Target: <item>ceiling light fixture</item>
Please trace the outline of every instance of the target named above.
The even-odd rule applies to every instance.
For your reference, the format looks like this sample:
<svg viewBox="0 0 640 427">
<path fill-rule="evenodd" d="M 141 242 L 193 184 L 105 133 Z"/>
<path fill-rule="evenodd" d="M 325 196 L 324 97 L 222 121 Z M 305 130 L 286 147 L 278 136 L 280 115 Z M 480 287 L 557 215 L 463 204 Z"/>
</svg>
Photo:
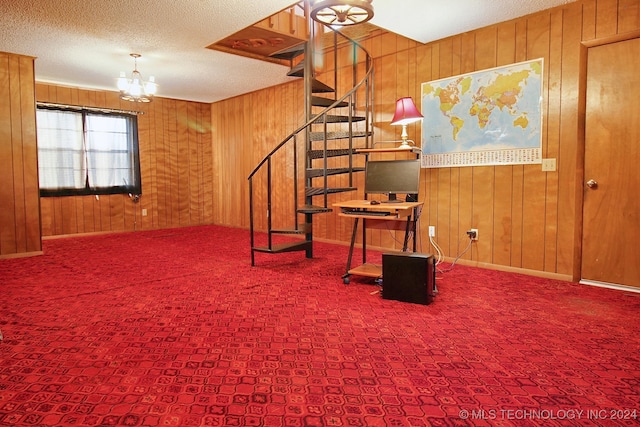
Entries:
<svg viewBox="0 0 640 427">
<path fill-rule="evenodd" d="M 131 53 L 130 56 L 134 58 L 134 69 L 130 79 L 127 79 L 124 71 L 121 71 L 117 83 L 118 88 L 120 92 L 120 98 L 124 100 L 135 102 L 151 102 L 156 92 L 157 88 L 154 77 L 150 75 L 148 83 L 144 81 L 141 74 L 137 69 L 137 59 L 141 57 L 141 55 L 136 53 Z"/>
<path fill-rule="evenodd" d="M 324 24 L 335 26 L 345 26 L 363 23 L 369 21 L 373 16 L 373 11 L 372 0 L 312 0 L 310 15 L 314 20 Z"/>
<path fill-rule="evenodd" d="M 399 148 L 412 148 L 408 143 L 414 141 L 408 140 L 407 125 L 419 121 L 423 119 L 423 115 L 418 110 L 414 103 L 413 99 L 410 97 L 404 97 L 396 100 L 396 109 L 390 125 L 402 125 L 402 131 L 401 138 L 402 142 Z"/>
</svg>

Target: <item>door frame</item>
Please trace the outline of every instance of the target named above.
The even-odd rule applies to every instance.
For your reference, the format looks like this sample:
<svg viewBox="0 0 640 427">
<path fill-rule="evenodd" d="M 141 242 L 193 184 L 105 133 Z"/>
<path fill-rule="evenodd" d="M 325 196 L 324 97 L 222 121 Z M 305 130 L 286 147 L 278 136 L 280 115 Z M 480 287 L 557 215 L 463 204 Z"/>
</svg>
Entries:
<svg viewBox="0 0 640 427">
<path fill-rule="evenodd" d="M 583 215 L 584 205 L 586 138 L 586 105 L 588 62 L 589 48 L 640 38 L 640 29 L 615 35 L 581 42 L 580 51 L 580 67 L 578 101 L 578 119 L 576 173 L 576 224 L 574 232 L 574 245 L 576 249 L 574 256 L 573 281 L 580 282 L 582 278 L 582 241 L 584 226 L 584 220 Z M 622 285 L 598 283 L 589 282 L 585 284 L 635 292 L 640 292 L 640 289 Z"/>
</svg>

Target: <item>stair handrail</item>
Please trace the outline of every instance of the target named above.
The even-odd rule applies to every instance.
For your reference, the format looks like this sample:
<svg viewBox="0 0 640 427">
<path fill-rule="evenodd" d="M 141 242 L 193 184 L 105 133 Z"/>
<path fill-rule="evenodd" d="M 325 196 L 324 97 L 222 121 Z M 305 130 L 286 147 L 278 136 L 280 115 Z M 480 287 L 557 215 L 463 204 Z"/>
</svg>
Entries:
<svg viewBox="0 0 640 427">
<path fill-rule="evenodd" d="M 365 53 L 365 73 L 362 79 L 358 82 L 343 95 L 314 116 L 307 116 L 306 122 L 293 131 L 271 150 L 258 164 L 251 172 L 248 177 L 249 185 L 250 237 L 252 250 L 251 255 L 251 265 L 254 266 L 254 249 L 255 245 L 254 230 L 254 223 L 253 178 L 257 172 L 261 170 L 266 162 L 269 166 L 267 172 L 267 215 L 268 249 L 272 249 L 272 199 L 271 188 L 272 176 L 271 159 L 280 149 L 293 139 L 293 147 L 294 169 L 293 178 L 294 182 L 293 191 L 295 230 L 299 230 L 297 221 L 298 207 L 298 150 L 297 137 L 300 132 L 309 130 L 314 123 L 321 121 L 325 123 L 324 148 L 326 158 L 327 143 L 326 130 L 327 117 L 330 111 L 336 108 L 348 98 L 354 98 L 357 92 L 366 84 L 365 109 L 365 129 L 366 147 L 370 149 L 372 137 L 370 133 L 369 122 L 373 116 L 373 102 L 371 98 L 373 91 L 373 62 L 370 54 L 361 44 L 328 26 L 322 24 L 349 41 L 355 52 L 359 49 Z M 354 102 L 351 101 L 348 114 L 349 130 L 349 177 L 350 187 L 352 182 L 353 132 L 353 119 L 355 112 Z M 324 174 L 324 209 L 327 208 L 328 195 L 326 190 L 327 180 L 327 169 L 325 157 Z M 311 241 L 311 231 L 306 231 L 306 240 Z M 304 216 L 310 221 L 311 214 L 306 211 Z M 311 257 L 311 250 L 307 248 L 307 257 Z M 338 50 L 338 45 L 335 41 L 334 50 Z M 308 132 L 305 139 L 309 145 Z M 309 146 L 305 144 L 305 150 L 310 150 Z M 338 66 L 337 61 L 334 66 L 337 71 Z M 308 46 L 305 50 L 305 55 L 308 54 Z M 353 80 L 357 78 L 355 70 Z M 310 204 L 308 197 L 305 203 Z M 312 78 L 306 74 L 304 78 Z M 356 69 L 356 62 L 354 62 L 354 70 Z M 336 80 L 333 85 L 338 85 Z"/>
<path fill-rule="evenodd" d="M 373 72 L 373 67 L 371 63 L 371 57 L 363 46 L 347 36 L 338 32 L 342 36 L 344 37 L 353 44 L 363 50 L 367 55 L 365 60 L 366 64 L 366 72 L 363 78 L 352 88 L 340 98 L 324 109 L 314 117 L 309 120 L 292 132 L 264 157 L 252 171 L 248 177 L 249 180 L 254 176 L 266 161 L 268 157 L 271 157 L 291 139 L 296 135 L 310 126 L 327 114 L 347 98 L 356 92 L 367 81 Z"/>
</svg>

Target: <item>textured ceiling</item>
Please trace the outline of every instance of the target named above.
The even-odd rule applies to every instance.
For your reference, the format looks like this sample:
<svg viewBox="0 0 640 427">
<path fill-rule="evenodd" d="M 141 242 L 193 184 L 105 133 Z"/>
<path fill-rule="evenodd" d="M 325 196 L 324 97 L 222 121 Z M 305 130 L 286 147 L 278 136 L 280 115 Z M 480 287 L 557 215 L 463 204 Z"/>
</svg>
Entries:
<svg viewBox="0 0 640 427">
<path fill-rule="evenodd" d="M 211 50 L 205 47 L 296 3 L 290 0 L 139 0 L 0 0 L 0 51 L 36 56 L 36 77 L 37 81 L 89 88 L 113 90 L 120 70 L 130 74 L 134 64 L 128 53 L 141 53 L 137 66 L 145 78 L 154 75 L 159 86 L 158 96 L 206 102 L 213 102 L 251 91 L 289 81 L 284 66 Z M 563 0 L 373 0 L 375 12 L 372 24 L 424 43 L 574 1 Z"/>
</svg>

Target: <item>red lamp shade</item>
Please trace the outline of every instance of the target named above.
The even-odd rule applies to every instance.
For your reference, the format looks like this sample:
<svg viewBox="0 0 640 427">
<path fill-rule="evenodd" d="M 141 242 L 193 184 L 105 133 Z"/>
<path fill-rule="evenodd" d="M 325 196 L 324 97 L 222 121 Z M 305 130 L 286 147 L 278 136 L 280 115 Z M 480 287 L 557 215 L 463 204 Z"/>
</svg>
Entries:
<svg viewBox="0 0 640 427">
<path fill-rule="evenodd" d="M 411 97 L 404 97 L 396 100 L 396 108 L 395 113 L 392 120 L 390 124 L 393 125 L 406 125 L 423 119 L 423 115 L 418 111 Z"/>
</svg>

